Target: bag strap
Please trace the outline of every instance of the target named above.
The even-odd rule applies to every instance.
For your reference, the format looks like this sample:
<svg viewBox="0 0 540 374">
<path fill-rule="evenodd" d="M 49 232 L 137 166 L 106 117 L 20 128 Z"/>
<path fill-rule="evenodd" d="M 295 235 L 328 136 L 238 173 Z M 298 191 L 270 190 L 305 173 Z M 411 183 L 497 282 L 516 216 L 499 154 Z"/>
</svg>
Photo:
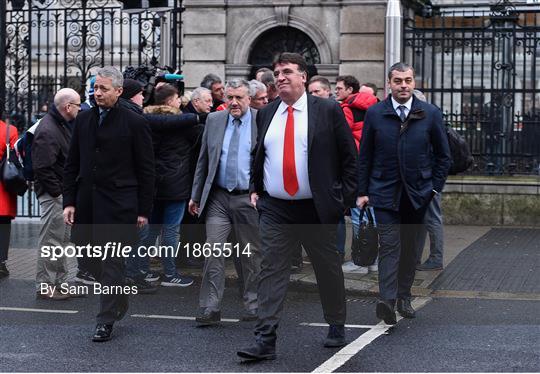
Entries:
<svg viewBox="0 0 540 374">
<path fill-rule="evenodd" d="M 374 226 L 376 226 L 376 221 L 374 212 L 372 207 L 366 204 L 361 210 L 360 212 L 359 223 L 361 223 L 363 219 L 364 214 L 365 212 L 368 218 L 368 222 L 372 224 Z"/>
<path fill-rule="evenodd" d="M 374 212 L 373 207 L 369 206 L 368 209 L 369 215 L 371 215 L 371 217 L 368 216 L 368 220 L 369 218 L 371 223 L 372 222 L 375 227 L 377 226 L 376 217 Z"/>
<path fill-rule="evenodd" d="M 9 121 L 7 118 L 5 122 L 6 126 L 6 160 L 9 160 L 10 153 L 9 155 L 10 149 L 9 134 L 10 126 Z"/>
</svg>

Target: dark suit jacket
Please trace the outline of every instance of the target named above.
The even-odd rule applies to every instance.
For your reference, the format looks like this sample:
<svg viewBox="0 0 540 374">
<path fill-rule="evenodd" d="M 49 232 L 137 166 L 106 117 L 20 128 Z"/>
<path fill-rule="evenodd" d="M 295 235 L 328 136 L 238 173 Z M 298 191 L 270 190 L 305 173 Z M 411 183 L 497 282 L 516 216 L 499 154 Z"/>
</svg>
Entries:
<svg viewBox="0 0 540 374">
<path fill-rule="evenodd" d="M 342 111 L 338 103 L 332 100 L 318 98 L 307 94 L 308 126 L 308 174 L 314 203 L 321 223 L 337 223 L 339 218 L 343 216 L 345 208 L 353 204 L 356 196 L 357 186 L 357 152 L 353 136 Z M 251 178 L 252 192 L 260 193 L 264 191 L 264 161 L 266 156 L 265 152 L 264 141 L 270 123 L 282 100 L 278 99 L 259 111 L 257 118 L 258 134 L 259 132 L 258 142 L 253 159 Z"/>
<path fill-rule="evenodd" d="M 443 124 L 441 111 L 435 106 L 421 101 L 414 97 L 409 115 L 409 124 L 405 131 L 401 131 L 401 121 L 393 107 L 390 96 L 387 99 L 369 108 L 365 118 L 363 134 L 360 146 L 359 171 L 359 196 L 369 196 L 369 204 L 377 208 L 398 211 L 403 186 L 416 210 L 431 201 L 432 190 L 442 192 L 451 161 L 447 137 Z"/>
<path fill-rule="evenodd" d="M 226 110 L 210 113 L 207 118 L 203 135 L 201 149 L 199 155 L 193 183 L 191 199 L 199 204 L 199 216 L 203 215 L 204 208 L 210 194 L 219 165 L 225 132 L 227 126 L 229 115 L 229 111 Z M 252 121 L 251 122 L 251 151 L 255 147 L 257 135 L 257 127 L 255 121 L 257 114 L 255 109 L 250 108 Z"/>
<path fill-rule="evenodd" d="M 63 206 L 75 206 L 75 224 L 72 234 L 72 239 L 76 244 L 91 242 L 92 238 L 88 224 L 125 224 L 136 229 L 137 215 L 149 217 L 152 209 L 154 182 L 154 155 L 150 128 L 145 118 L 123 107 L 116 106 L 110 110 L 102 125 L 98 127 L 99 110 L 97 106 L 79 114 L 76 119 L 64 173 L 64 185 Z M 80 231 L 78 225 L 82 226 Z"/>
</svg>

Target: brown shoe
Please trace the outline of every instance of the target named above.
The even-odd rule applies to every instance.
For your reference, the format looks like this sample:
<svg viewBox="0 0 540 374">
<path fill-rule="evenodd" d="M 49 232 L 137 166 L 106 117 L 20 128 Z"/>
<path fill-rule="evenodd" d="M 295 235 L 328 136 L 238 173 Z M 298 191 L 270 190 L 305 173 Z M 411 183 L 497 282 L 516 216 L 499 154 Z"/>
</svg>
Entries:
<svg viewBox="0 0 540 374">
<path fill-rule="evenodd" d="M 58 291 L 55 289 L 52 293 L 49 289 L 46 293 L 37 292 L 36 294 L 36 298 L 39 299 L 53 300 L 57 301 L 62 300 L 66 300 L 70 298 L 69 294 L 63 294 Z"/>
</svg>

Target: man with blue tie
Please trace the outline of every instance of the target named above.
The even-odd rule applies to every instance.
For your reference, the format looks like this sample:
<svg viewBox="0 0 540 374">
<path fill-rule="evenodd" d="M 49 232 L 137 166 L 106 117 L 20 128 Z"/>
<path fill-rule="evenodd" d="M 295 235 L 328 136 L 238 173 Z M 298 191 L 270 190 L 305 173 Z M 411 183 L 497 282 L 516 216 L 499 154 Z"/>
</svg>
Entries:
<svg viewBox="0 0 540 374">
<path fill-rule="evenodd" d="M 260 265 L 258 224 L 258 213 L 250 203 L 249 192 L 251 152 L 256 142 L 257 132 L 255 121 L 257 111 L 250 108 L 251 95 L 249 83 L 242 79 L 234 79 L 226 83 L 225 94 L 227 110 L 211 113 L 207 119 L 196 169 L 189 208 L 189 212 L 205 218 L 207 238 L 205 245 L 213 251 L 208 257 L 203 250 L 205 262 L 199 300 L 202 314 L 195 319 L 201 325 L 212 325 L 220 322 L 221 318 L 220 306 L 225 286 L 225 258 L 231 256 L 240 257 L 244 287 L 243 288 L 244 313 L 241 317 L 241 321 L 254 321 L 257 315 L 257 288 Z M 232 230 L 239 243 L 228 243 L 228 238 Z"/>
<path fill-rule="evenodd" d="M 353 204 L 357 188 L 357 153 L 353 137 L 340 106 L 337 102 L 306 94 L 307 64 L 301 55 L 294 53 L 281 53 L 274 65 L 274 74 L 280 98 L 259 111 L 257 119 L 259 135 L 252 166 L 251 198 L 260 215 L 261 250 L 263 257 L 258 291 L 259 301 L 258 320 L 255 328 L 256 344 L 236 352 L 241 358 L 249 360 L 270 360 L 275 358 L 277 331 L 289 281 L 292 254 L 300 242 L 309 255 L 317 280 L 325 319 L 329 326 L 328 334 L 324 342 L 324 347 L 339 347 L 346 344 L 344 327 L 346 312 L 344 281 L 340 258 L 336 248 L 336 232 L 338 222 L 347 207 Z"/>
<path fill-rule="evenodd" d="M 447 138 L 443 124 L 441 111 L 433 105 L 421 101 L 414 97 L 413 92 L 415 85 L 414 68 L 402 62 L 393 65 L 388 74 L 388 84 L 392 92 L 387 99 L 370 107 L 366 114 L 360 150 L 359 167 L 359 194 L 357 200 L 357 206 L 362 209 L 368 203 L 374 208 L 379 232 L 379 288 L 380 298 L 376 308 L 377 317 L 389 324 L 397 323 L 394 308 L 397 303 L 397 310 L 404 318 L 415 318 L 415 311 L 411 305 L 411 288 L 414 280 L 416 261 L 416 241 L 417 233 L 420 228 L 428 205 L 433 198 L 442 191 L 451 161 Z"/>
</svg>

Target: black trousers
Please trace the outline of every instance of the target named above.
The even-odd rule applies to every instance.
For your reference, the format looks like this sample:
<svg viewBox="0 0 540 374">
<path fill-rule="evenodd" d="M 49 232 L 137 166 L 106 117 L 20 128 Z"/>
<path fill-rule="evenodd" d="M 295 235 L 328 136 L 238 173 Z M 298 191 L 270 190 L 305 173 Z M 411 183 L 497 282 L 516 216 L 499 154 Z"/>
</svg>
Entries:
<svg viewBox="0 0 540 374">
<path fill-rule="evenodd" d="M 105 259 L 97 257 L 91 258 L 84 258 L 83 262 L 85 270 L 89 271 L 101 285 L 101 291 L 115 290 L 112 292 L 102 292 L 100 295 L 100 307 L 95 321 L 99 324 L 112 324 L 116 321 L 121 319 L 127 311 L 129 299 L 129 292 L 124 292 L 125 280 L 125 258 L 116 253 L 113 257 L 110 252 Z M 124 224 L 116 224 L 100 225 L 98 224 L 93 226 L 94 237 L 91 245 L 105 247 L 108 242 L 117 243 L 120 247 L 130 246 L 134 252 L 137 250 L 138 237 L 135 224 L 128 225 Z"/>
<path fill-rule="evenodd" d="M 7 261 L 8 257 L 8 252 L 10 241 L 11 226 L 11 222 L 12 218 L 9 216 L 0 216 L 0 263 Z"/>
<path fill-rule="evenodd" d="M 334 225 L 321 225 L 312 199 L 293 201 L 277 199 L 264 194 L 258 199 L 257 207 L 259 214 L 259 226 L 261 238 L 261 246 L 262 260 L 258 294 L 259 305 L 258 310 L 258 319 L 255 329 L 257 340 L 270 345 L 275 345 L 277 331 L 289 281 L 292 256 L 301 242 L 304 246 L 313 266 L 318 285 L 325 321 L 330 324 L 345 324 L 346 312 L 344 281 L 339 255 L 336 248 L 337 221 Z"/>
<path fill-rule="evenodd" d="M 379 234 L 379 291 L 381 299 L 392 301 L 398 298 L 409 298 L 415 275 L 417 256 L 416 245 L 419 231 L 422 227 L 427 205 L 419 209 L 414 209 L 406 192 L 403 190 L 401 197 L 399 211 L 394 211 L 374 208 Z"/>
</svg>

